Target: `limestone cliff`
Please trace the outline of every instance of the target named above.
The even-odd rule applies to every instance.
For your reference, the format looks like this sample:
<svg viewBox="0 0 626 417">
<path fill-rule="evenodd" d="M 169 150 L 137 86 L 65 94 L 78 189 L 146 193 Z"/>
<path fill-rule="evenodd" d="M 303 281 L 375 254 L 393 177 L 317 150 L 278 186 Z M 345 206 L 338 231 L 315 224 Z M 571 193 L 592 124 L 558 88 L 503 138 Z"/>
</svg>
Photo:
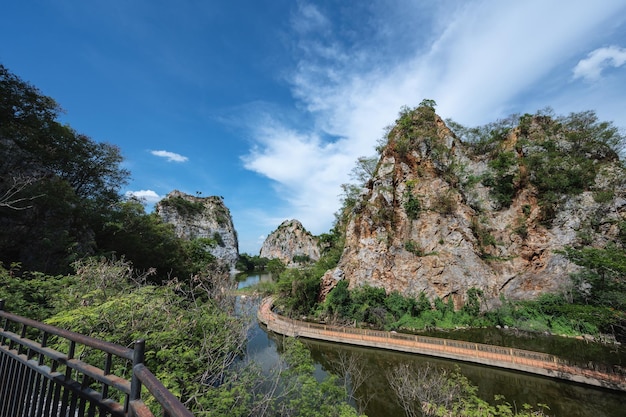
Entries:
<svg viewBox="0 0 626 417">
<path fill-rule="evenodd" d="M 223 199 L 217 196 L 205 197 L 196 197 L 174 190 L 156 205 L 156 213 L 166 222 L 174 225 L 176 235 L 181 238 L 188 239 L 205 238 L 213 241 L 210 251 L 213 256 L 227 264 L 232 272 L 239 256 L 237 235 L 229 209 L 225 205 Z"/>
<path fill-rule="evenodd" d="M 483 290 L 489 304 L 497 303 L 500 294 L 512 299 L 528 299 L 545 292 L 557 291 L 569 285 L 569 274 L 577 268 L 558 252 L 566 246 L 594 245 L 602 246 L 611 241 L 619 243 L 618 235 L 626 217 L 626 176 L 617 156 L 610 148 L 570 126 L 547 117 L 524 116 L 519 126 L 500 129 L 496 125 L 487 137 L 471 143 L 461 141 L 435 113 L 432 106 L 422 106 L 403 114 L 389 134 L 388 142 L 382 150 L 376 174 L 367 184 L 348 218 L 344 251 L 337 268 L 328 272 L 324 279 L 326 288 L 341 279 L 348 279 L 351 287 L 366 284 L 414 296 L 423 291 L 430 297 L 452 298 L 457 306 L 462 305 L 468 289 L 475 287 Z M 576 131 L 585 137 L 575 138 Z"/>
<path fill-rule="evenodd" d="M 307 260 L 313 261 L 317 261 L 320 256 L 319 240 L 305 229 L 299 221 L 294 219 L 285 221 L 274 231 L 267 237 L 262 246 L 260 252 L 260 256 L 271 259 L 278 259 L 287 265 L 293 266 Z"/>
</svg>

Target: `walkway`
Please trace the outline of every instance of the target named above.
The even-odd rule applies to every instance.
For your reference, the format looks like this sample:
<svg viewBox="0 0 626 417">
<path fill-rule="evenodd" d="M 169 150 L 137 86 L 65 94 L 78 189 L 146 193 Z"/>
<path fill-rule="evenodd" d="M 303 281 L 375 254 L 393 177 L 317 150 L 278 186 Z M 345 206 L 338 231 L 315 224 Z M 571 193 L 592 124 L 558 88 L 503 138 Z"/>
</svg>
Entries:
<svg viewBox="0 0 626 417">
<path fill-rule="evenodd" d="M 257 313 L 258 320 L 266 325 L 268 329 L 276 333 L 294 337 L 302 337 L 355 345 L 379 348 L 445 358 L 520 371 L 616 390 L 626 391 L 626 369 L 616 366 L 612 368 L 603 367 L 590 363 L 586 368 L 578 364 L 574 365 L 563 359 L 549 354 L 518 349 L 461 341 L 398 333 L 319 324 L 290 319 L 275 313 L 271 310 L 274 299 L 268 297 L 262 301 Z"/>
</svg>

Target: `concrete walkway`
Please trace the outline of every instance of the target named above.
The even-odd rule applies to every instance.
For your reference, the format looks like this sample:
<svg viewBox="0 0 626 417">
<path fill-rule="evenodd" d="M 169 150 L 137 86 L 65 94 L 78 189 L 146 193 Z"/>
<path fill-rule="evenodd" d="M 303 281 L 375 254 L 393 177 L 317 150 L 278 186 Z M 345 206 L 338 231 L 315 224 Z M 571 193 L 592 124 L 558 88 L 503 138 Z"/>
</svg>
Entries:
<svg viewBox="0 0 626 417">
<path fill-rule="evenodd" d="M 600 367 L 590 363 L 587 367 L 571 364 L 565 360 L 549 354 L 518 349 L 453 340 L 390 332 L 326 325 L 295 320 L 279 315 L 272 311 L 273 299 L 269 297 L 263 300 L 257 312 L 258 320 L 270 330 L 276 333 L 293 337 L 300 337 L 420 354 L 474 363 L 536 374 L 626 392 L 626 369 L 616 366 L 612 369 Z"/>
</svg>

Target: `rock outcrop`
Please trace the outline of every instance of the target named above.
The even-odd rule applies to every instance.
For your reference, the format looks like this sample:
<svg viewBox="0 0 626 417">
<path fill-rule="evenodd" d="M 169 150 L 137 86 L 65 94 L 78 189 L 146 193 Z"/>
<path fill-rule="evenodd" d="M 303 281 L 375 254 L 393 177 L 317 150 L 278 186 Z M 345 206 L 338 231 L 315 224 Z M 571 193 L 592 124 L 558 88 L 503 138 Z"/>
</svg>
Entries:
<svg viewBox="0 0 626 417">
<path fill-rule="evenodd" d="M 233 271 L 239 256 L 237 235 L 229 209 L 225 205 L 222 197 L 217 196 L 203 197 L 192 196 L 176 190 L 170 193 L 156 205 L 156 212 L 165 222 L 173 224 L 178 237 L 190 240 L 198 238 L 204 238 L 212 240 L 213 244 L 210 249 L 210 253 L 218 259 L 222 261 Z"/>
<path fill-rule="evenodd" d="M 553 196 L 542 194 L 548 186 L 532 175 L 587 175 L 583 172 L 567 173 L 567 161 L 555 162 L 555 172 L 549 174 L 529 170 L 529 166 L 546 166 L 544 147 L 546 138 L 565 150 L 571 144 L 559 142 L 562 138 L 547 121 L 537 117 L 525 120 L 527 125 L 510 129 L 486 151 L 476 152 L 477 146 L 471 146 L 460 141 L 431 107 L 421 106 L 400 119 L 389 135 L 389 142 L 382 152 L 376 174 L 367 184 L 348 218 L 344 251 L 337 268 L 328 272 L 323 280 L 325 292 L 340 279 L 348 279 L 351 287 L 367 284 L 414 296 L 423 291 L 431 298 L 453 299 L 457 308 L 464 303 L 467 290 L 473 287 L 483 290 L 488 305 L 497 304 L 501 294 L 510 299 L 530 299 L 542 293 L 557 291 L 569 285 L 569 274 L 578 268 L 558 252 L 565 247 L 584 244 L 601 246 L 616 239 L 626 218 L 626 177 L 616 154 L 606 151 L 589 163 L 596 174 L 582 189 Z"/>
<path fill-rule="evenodd" d="M 285 221 L 274 231 L 267 237 L 262 246 L 260 252 L 260 256 L 271 259 L 278 259 L 285 264 L 289 266 L 293 266 L 310 261 L 317 261 L 320 256 L 319 240 L 304 228 L 299 221 L 294 219 Z"/>
</svg>

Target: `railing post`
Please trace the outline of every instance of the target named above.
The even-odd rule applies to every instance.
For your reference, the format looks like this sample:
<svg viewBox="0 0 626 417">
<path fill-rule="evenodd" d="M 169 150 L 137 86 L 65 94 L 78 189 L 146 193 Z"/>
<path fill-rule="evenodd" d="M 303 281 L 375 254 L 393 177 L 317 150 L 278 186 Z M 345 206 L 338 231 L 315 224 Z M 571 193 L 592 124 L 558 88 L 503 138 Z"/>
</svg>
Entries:
<svg viewBox="0 0 626 417">
<path fill-rule="evenodd" d="M 134 367 L 139 364 L 143 364 L 144 360 L 145 350 L 145 339 L 140 339 L 135 342 L 134 346 L 133 359 L 133 369 L 131 381 L 131 386 L 129 400 L 126 405 L 128 406 L 131 401 L 139 400 L 141 396 L 141 383 L 139 379 L 135 374 Z M 128 413 L 128 409 L 125 411 Z"/>
<path fill-rule="evenodd" d="M 4 299 L 0 299 L 0 311 L 4 311 L 5 300 Z"/>
</svg>

